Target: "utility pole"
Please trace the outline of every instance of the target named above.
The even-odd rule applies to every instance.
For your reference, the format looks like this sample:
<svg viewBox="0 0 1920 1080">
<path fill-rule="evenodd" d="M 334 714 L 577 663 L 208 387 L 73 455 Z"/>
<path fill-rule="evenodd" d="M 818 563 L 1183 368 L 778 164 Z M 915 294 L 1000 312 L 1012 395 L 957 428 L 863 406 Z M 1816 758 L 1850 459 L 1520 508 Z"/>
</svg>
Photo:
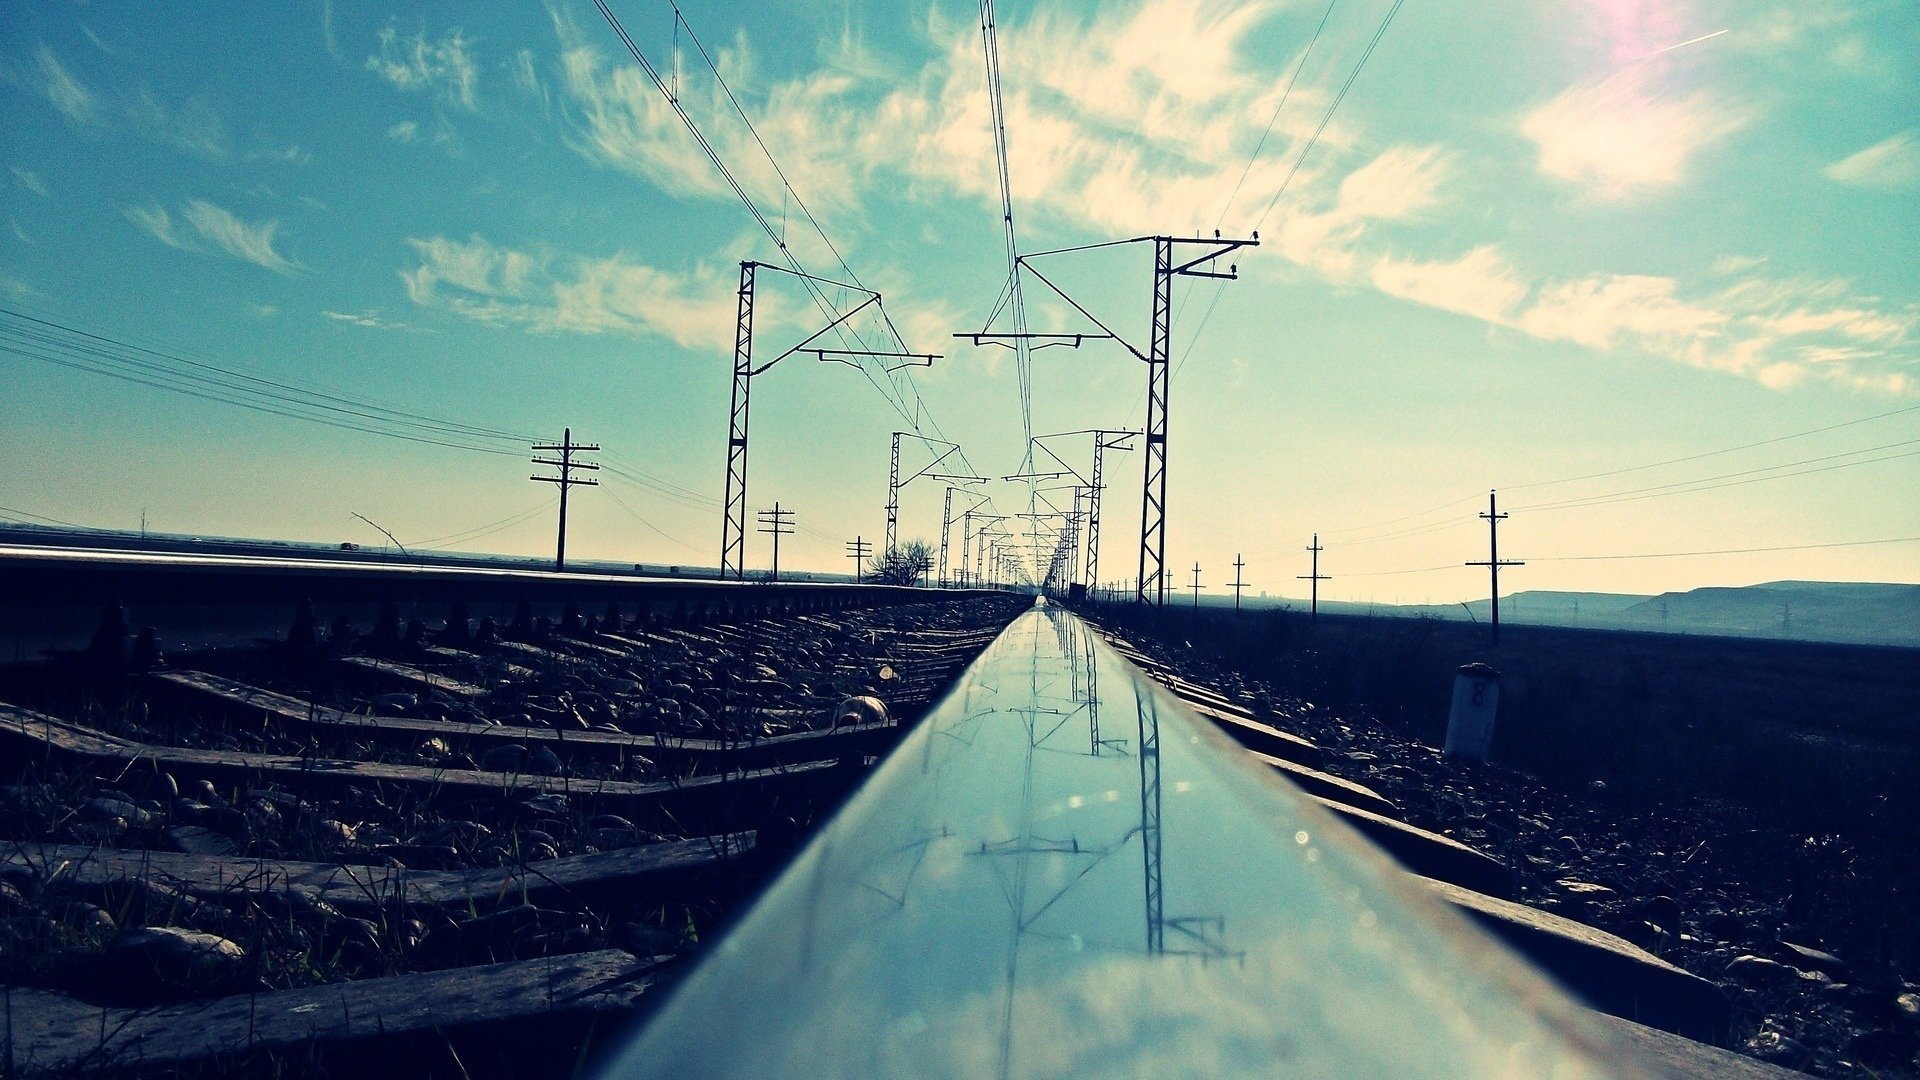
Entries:
<svg viewBox="0 0 1920 1080">
<path fill-rule="evenodd" d="M 847 557 L 853 559 L 856 563 L 855 582 L 863 580 L 863 563 L 871 555 L 871 545 L 860 536 L 856 536 L 855 540 L 845 544 L 848 550 Z"/>
<path fill-rule="evenodd" d="M 1234 605 L 1236 613 L 1241 610 L 1241 592 L 1247 583 L 1243 581 L 1243 573 L 1244 563 L 1241 555 L 1237 553 L 1234 565 L 1236 572 L 1235 579 L 1232 584 L 1235 596 Z"/>
<path fill-rule="evenodd" d="M 1200 564 L 1196 563 L 1193 568 L 1193 582 L 1190 587 L 1193 594 L 1192 608 L 1197 612 L 1197 605 L 1201 584 L 1200 578 L 1201 570 Z"/>
<path fill-rule="evenodd" d="M 751 380 L 797 352 L 812 352 L 820 361 L 842 363 L 859 368 L 858 357 L 905 358 L 908 366 L 928 366 L 938 355 L 865 350 L 815 348 L 812 343 L 841 326 L 867 307 L 881 305 L 881 294 L 863 287 L 817 277 L 797 269 L 743 260 L 737 296 L 736 327 L 726 471 L 720 573 L 722 579 L 745 579 L 744 556 L 746 521 Z M 831 315 L 831 321 L 811 335 L 767 362 L 755 364 L 752 353 L 753 314 L 756 297 L 756 272 L 761 269 L 786 273 L 802 281 L 824 313 Z M 824 283 L 865 297 L 844 312 L 834 312 L 821 288 Z"/>
<path fill-rule="evenodd" d="M 1103 488 L 1103 452 L 1109 449 L 1128 451 L 1132 449 L 1130 439 L 1138 432 L 1097 428 L 1094 433 L 1094 441 L 1087 526 L 1086 580 L 1090 590 L 1097 584 L 1100 537 L 1100 509 Z"/>
<path fill-rule="evenodd" d="M 963 484 L 984 482 L 986 478 L 962 474 L 934 472 L 936 468 L 948 458 L 962 453 L 959 444 L 944 440 L 933 439 L 911 432 L 896 431 L 892 433 L 884 541 L 882 551 L 890 554 L 895 550 L 897 539 L 898 502 L 899 490 L 918 478 L 925 477 Z M 900 455 L 902 438 L 914 439 L 940 451 L 928 465 L 904 480 L 900 479 Z"/>
<path fill-rule="evenodd" d="M 1258 233 L 1247 239 L 1223 238 L 1216 233 L 1212 238 L 1160 236 L 1140 237 L 1119 243 L 1152 242 L 1154 246 L 1154 273 L 1150 339 L 1145 351 L 1125 340 L 1052 281 L 1033 264 L 1037 258 L 1083 248 L 1061 249 L 1016 257 L 1016 268 L 1028 271 L 1102 331 L 1147 365 L 1148 394 L 1144 435 L 1142 520 L 1139 571 L 1135 584 L 1136 602 L 1165 605 L 1168 582 L 1164 561 L 1166 532 L 1168 411 L 1171 367 L 1172 284 L 1175 277 L 1195 277 L 1237 281 L 1237 265 L 1223 273 L 1211 268 L 1215 260 L 1239 248 L 1259 245 Z M 1191 245 L 1204 248 L 1199 254 L 1175 256 L 1176 249 Z M 977 344 L 990 335 L 961 335 L 974 338 Z"/>
<path fill-rule="evenodd" d="M 1497 646 L 1499 642 L 1499 602 L 1498 571 L 1503 566 L 1521 566 L 1526 564 L 1522 561 L 1502 560 L 1498 557 L 1497 540 L 1497 529 L 1499 521 L 1506 519 L 1509 515 L 1497 511 L 1497 492 L 1489 491 L 1489 511 L 1478 516 L 1488 521 L 1490 530 L 1490 549 L 1489 560 L 1482 562 L 1470 562 L 1465 565 L 1488 567 L 1490 574 L 1491 612 L 1490 629 L 1490 645 Z"/>
<path fill-rule="evenodd" d="M 780 536 L 793 534 L 793 520 L 794 512 L 783 510 L 777 500 L 772 509 L 759 511 L 757 515 L 762 527 L 757 531 L 771 535 L 773 539 L 771 581 L 778 581 Z"/>
<path fill-rule="evenodd" d="M 559 476 L 532 475 L 531 480 L 558 484 L 559 491 L 559 518 L 555 570 L 564 572 L 569 488 L 575 486 L 598 486 L 598 481 L 590 478 L 578 479 L 572 476 L 573 470 L 597 470 L 601 467 L 596 463 L 575 461 L 572 456 L 577 452 L 597 452 L 601 448 L 596 444 L 575 444 L 571 442 L 570 428 L 565 428 L 561 444 L 536 444 L 531 448 L 537 452 L 558 452 L 558 459 L 534 456 L 532 463 L 557 467 Z"/>
<path fill-rule="evenodd" d="M 1319 582 L 1332 579 L 1319 573 L 1317 565 L 1319 553 L 1325 549 L 1319 544 L 1316 532 L 1308 549 L 1311 554 L 1311 573 L 1307 575 L 1297 575 L 1297 579 L 1310 580 L 1310 618 L 1317 623 L 1317 591 Z"/>
</svg>

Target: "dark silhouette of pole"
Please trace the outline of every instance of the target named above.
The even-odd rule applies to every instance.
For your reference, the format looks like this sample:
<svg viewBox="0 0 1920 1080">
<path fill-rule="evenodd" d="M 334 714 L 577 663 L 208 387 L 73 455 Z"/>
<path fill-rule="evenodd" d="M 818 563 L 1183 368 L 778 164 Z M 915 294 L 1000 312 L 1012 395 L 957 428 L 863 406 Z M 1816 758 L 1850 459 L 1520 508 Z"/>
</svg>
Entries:
<svg viewBox="0 0 1920 1080">
<path fill-rule="evenodd" d="M 783 510 L 777 501 L 771 509 L 757 512 L 762 527 L 757 531 L 773 536 L 771 581 L 778 581 L 780 537 L 793 534 L 793 511 Z"/>
<path fill-rule="evenodd" d="M 565 568 L 565 554 L 569 489 L 574 486 L 598 486 L 598 481 L 590 478 L 582 479 L 572 477 L 573 470 L 597 470 L 601 467 L 597 463 L 575 461 L 573 455 L 577 452 L 596 452 L 601 448 L 596 444 L 575 444 L 571 443 L 570 428 L 565 428 L 561 444 L 536 444 L 531 448 L 537 452 L 558 452 L 559 458 L 534 457 L 533 463 L 557 467 L 559 476 L 532 475 L 530 480 L 555 483 L 559 488 L 559 514 L 555 569 L 562 572 Z"/>
<path fill-rule="evenodd" d="M 796 261 L 789 267 L 743 260 L 737 296 L 735 340 L 720 563 L 721 579 L 745 580 L 744 568 L 751 386 L 754 377 L 765 373 L 786 357 L 809 351 L 823 362 L 836 362 L 859 368 L 858 356 L 906 358 L 931 362 L 932 355 L 813 347 L 814 342 L 844 325 L 858 313 L 881 302 L 881 294 L 857 285 L 816 277 L 802 271 Z M 753 321 L 758 270 L 776 271 L 800 279 L 828 322 L 806 338 L 769 360 L 755 361 L 753 354 Z M 829 303 L 822 286 L 833 286 L 865 297 L 842 312 Z"/>
<path fill-rule="evenodd" d="M 1237 553 L 1234 565 L 1237 574 L 1232 584 L 1235 598 L 1234 603 L 1235 612 L 1239 612 L 1241 608 L 1241 593 L 1246 584 L 1243 579 L 1244 562 L 1241 555 Z"/>
<path fill-rule="evenodd" d="M 1224 273 L 1211 269 L 1214 260 L 1240 247 L 1258 245 L 1258 233 L 1247 239 L 1152 237 L 1155 249 L 1154 292 L 1151 308 L 1151 329 L 1148 350 L 1143 354 L 1133 350 L 1147 364 L 1148 392 L 1144 431 L 1142 521 L 1136 602 L 1164 605 L 1167 585 L 1164 558 L 1166 532 L 1168 411 L 1171 367 L 1172 280 L 1180 276 L 1236 280 L 1237 266 Z M 1197 244 L 1210 249 L 1194 257 L 1176 256 L 1175 245 Z"/>
<path fill-rule="evenodd" d="M 1503 566 L 1525 566 L 1523 561 L 1501 560 L 1498 555 L 1497 538 L 1498 523 L 1510 515 L 1497 511 L 1497 492 L 1489 491 L 1489 511 L 1478 516 L 1489 522 L 1490 536 L 1490 551 L 1489 560 L 1466 563 L 1470 566 L 1484 566 L 1489 569 L 1491 605 L 1490 618 L 1490 645 L 1498 646 L 1499 641 L 1499 604 L 1498 571 Z"/>
<path fill-rule="evenodd" d="M 1193 568 L 1193 582 L 1190 587 L 1193 594 L 1192 604 L 1194 611 L 1197 611 L 1198 598 L 1201 587 L 1201 583 L 1200 579 L 1201 569 L 1200 564 L 1196 563 Z"/>
<path fill-rule="evenodd" d="M 1320 581 L 1332 579 L 1327 576 L 1319 574 L 1317 566 L 1318 555 L 1324 548 L 1319 544 L 1317 534 L 1314 534 L 1312 543 L 1308 549 L 1311 554 L 1311 571 L 1309 575 L 1297 575 L 1297 579 L 1310 580 L 1310 618 L 1317 621 L 1317 588 Z"/>
<path fill-rule="evenodd" d="M 863 579 L 863 566 L 864 560 L 871 555 L 871 544 L 858 535 L 854 541 L 845 543 L 848 550 L 847 557 L 853 559 L 856 563 L 856 571 L 855 578 L 856 582 Z"/>
</svg>

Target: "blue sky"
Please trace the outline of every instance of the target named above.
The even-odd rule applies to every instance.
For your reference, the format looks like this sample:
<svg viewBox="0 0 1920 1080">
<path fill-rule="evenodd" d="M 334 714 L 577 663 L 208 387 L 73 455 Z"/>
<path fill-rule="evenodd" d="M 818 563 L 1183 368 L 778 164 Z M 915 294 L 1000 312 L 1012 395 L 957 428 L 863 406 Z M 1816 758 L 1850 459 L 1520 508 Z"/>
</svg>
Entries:
<svg viewBox="0 0 1920 1080">
<path fill-rule="evenodd" d="M 1168 562 L 1223 585 L 1239 552 L 1255 589 L 1296 593 L 1309 536 L 1321 533 L 1330 596 L 1415 602 L 1478 596 L 1479 571 L 1435 568 L 1484 556 L 1484 491 L 1504 488 L 1502 554 L 1530 561 L 1503 585 L 1641 591 L 1790 578 L 1920 581 L 1920 543 L 1653 559 L 1583 560 L 1574 557 L 1819 545 L 1920 535 L 1920 391 L 1920 18 L 1897 2 L 1616 0 L 1404 5 L 1317 140 L 1312 138 L 1392 5 L 1381 0 L 1293 3 L 1001 4 L 999 18 L 1015 208 L 1026 251 L 1150 233 L 1261 232 L 1233 283 L 1181 280 L 1176 294 Z M 412 544 L 537 553 L 551 546 L 550 486 L 533 484 L 512 435 L 593 439 L 621 474 L 575 500 L 570 553 L 706 565 L 716 562 L 737 264 L 778 254 L 592 6 L 288 4 L 233 13 L 9 0 L 0 27 L 0 307 L 231 370 L 491 429 L 455 449 L 306 424 L 0 352 L 0 507 L 87 525 L 223 534 L 380 542 L 360 513 Z M 981 326 L 1006 276 L 977 20 L 972 4 L 688 4 L 684 12 L 792 185 L 789 195 L 663 2 L 625 0 L 612 6 L 769 221 L 813 273 L 846 276 L 796 207 L 803 200 L 915 349 L 946 354 L 933 367 L 877 375 L 797 354 L 755 381 L 751 502 L 795 508 L 802 532 L 783 548 L 783 564 L 841 569 L 844 540 L 882 531 L 889 432 L 916 423 L 958 441 L 983 475 L 1017 472 L 1025 424 L 1014 364 L 949 336 Z M 1039 433 L 1141 422 L 1144 367 L 1108 342 L 1034 354 L 1030 426 Z M 1151 255 L 1137 244 L 1049 259 L 1047 272 L 1126 337 L 1145 340 Z M 1140 497 L 1138 454 L 1114 455 L 1106 497 L 1103 577 L 1131 576 Z M 805 293 L 764 276 L 756 349 L 771 356 L 815 329 Z M 925 478 L 902 493 L 902 535 L 936 536 L 944 490 Z M 1033 326 L 1073 331 L 1085 325 L 1029 282 Z M 996 509 L 1025 510 L 1023 485 L 996 483 Z M 1059 444 L 1084 469 L 1085 440 Z"/>
</svg>

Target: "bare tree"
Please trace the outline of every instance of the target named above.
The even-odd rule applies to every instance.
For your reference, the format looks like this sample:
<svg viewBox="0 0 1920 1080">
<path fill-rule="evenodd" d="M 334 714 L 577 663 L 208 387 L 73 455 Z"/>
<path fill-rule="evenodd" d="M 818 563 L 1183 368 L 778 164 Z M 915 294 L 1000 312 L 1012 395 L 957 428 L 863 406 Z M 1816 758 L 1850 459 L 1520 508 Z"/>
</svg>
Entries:
<svg viewBox="0 0 1920 1080">
<path fill-rule="evenodd" d="M 932 548 L 925 540 L 911 540 L 900 544 L 893 549 L 875 556 L 866 575 L 868 581 L 879 584 L 914 585 L 926 575 L 933 563 Z"/>
</svg>

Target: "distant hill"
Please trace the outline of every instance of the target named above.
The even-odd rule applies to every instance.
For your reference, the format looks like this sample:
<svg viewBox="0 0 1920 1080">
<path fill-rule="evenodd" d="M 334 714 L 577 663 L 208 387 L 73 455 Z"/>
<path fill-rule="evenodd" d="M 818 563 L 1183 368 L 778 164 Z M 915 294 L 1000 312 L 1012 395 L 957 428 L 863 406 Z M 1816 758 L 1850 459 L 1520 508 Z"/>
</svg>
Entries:
<svg viewBox="0 0 1920 1080">
<path fill-rule="evenodd" d="M 1920 644 L 1920 585 L 1784 581 L 1739 588 L 1710 587 L 1652 597 L 1621 612 L 1621 619 L 1676 631 L 1863 643 Z"/>
<path fill-rule="evenodd" d="M 1920 647 L 1920 584 L 1782 581 L 1739 587 L 1710 587 L 1657 595 L 1535 590 L 1502 597 L 1501 620 L 1510 623 Z M 1395 605 L 1322 602 L 1323 612 L 1488 622 L 1490 602 L 1481 600 L 1455 605 Z M 1262 600 L 1266 604 L 1305 607 L 1297 600 Z"/>
</svg>

